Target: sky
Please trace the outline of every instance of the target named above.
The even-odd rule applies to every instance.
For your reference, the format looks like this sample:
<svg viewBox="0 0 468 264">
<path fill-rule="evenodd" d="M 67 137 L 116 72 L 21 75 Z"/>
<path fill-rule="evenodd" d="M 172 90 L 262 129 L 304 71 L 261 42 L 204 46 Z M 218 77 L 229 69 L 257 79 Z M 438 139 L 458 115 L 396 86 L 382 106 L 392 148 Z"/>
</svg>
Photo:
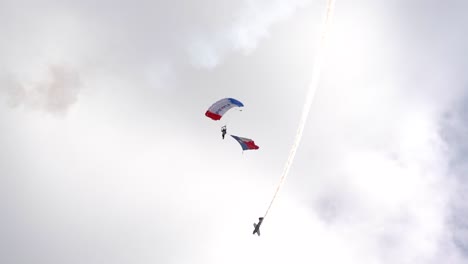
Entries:
<svg viewBox="0 0 468 264">
<path fill-rule="evenodd" d="M 465 52 L 468 42 L 467 2 L 463 0 L 336 1 L 334 18 L 319 84 L 296 157 L 284 185 L 261 229 L 261 237 L 252 236 L 253 223 L 266 212 L 293 142 L 317 56 L 320 31 L 325 16 L 326 1 L 304 0 L 97 1 L 0 0 L 0 263 L 133 263 L 259 263 L 460 264 L 468 262 L 468 181 L 466 177 L 468 145 L 468 63 Z M 244 102 L 243 110 L 232 109 L 218 122 L 203 116 L 213 101 L 229 96 Z M 220 126 L 226 125 L 230 134 L 254 139 L 261 149 L 243 152 L 232 138 L 221 139 Z"/>
</svg>

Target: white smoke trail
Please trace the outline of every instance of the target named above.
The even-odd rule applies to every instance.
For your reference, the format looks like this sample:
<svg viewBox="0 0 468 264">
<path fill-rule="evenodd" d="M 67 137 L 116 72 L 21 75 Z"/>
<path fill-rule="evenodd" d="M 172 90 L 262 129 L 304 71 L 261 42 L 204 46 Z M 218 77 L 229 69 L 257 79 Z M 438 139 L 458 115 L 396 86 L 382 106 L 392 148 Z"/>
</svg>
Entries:
<svg viewBox="0 0 468 264">
<path fill-rule="evenodd" d="M 293 162 L 295 155 L 299 145 L 302 138 L 304 128 L 310 111 L 311 105 L 317 89 L 319 83 L 319 79 L 321 71 L 322 62 L 326 48 L 326 43 L 328 32 L 331 27 L 335 0 L 327 0 L 327 11 L 324 25 L 321 32 L 321 36 L 316 59 L 314 64 L 311 81 L 306 99 L 301 116 L 294 142 L 291 148 L 289 156 L 283 170 L 281 178 L 276 190 L 267 210 L 266 211 L 264 217 L 265 218 L 270 210 L 289 172 L 291 166 Z"/>
</svg>

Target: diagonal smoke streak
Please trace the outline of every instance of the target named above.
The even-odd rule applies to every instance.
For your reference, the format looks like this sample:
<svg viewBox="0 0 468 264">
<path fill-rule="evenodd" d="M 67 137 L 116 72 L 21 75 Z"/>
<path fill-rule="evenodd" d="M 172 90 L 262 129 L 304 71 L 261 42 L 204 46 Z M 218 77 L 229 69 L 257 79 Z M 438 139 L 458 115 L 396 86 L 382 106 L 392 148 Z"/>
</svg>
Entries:
<svg viewBox="0 0 468 264">
<path fill-rule="evenodd" d="M 306 99 L 301 116 L 296 135 L 294 142 L 291 148 L 289 156 L 283 170 L 280 180 L 273 197 L 270 203 L 268 208 L 265 213 L 264 218 L 267 216 L 288 174 L 303 135 L 303 131 L 309 114 L 312 102 L 314 97 L 319 83 L 319 79 L 321 71 L 322 62 L 326 48 L 326 43 L 328 32 L 331 27 L 335 0 L 327 0 L 327 11 L 326 15 L 325 22 L 322 29 L 319 47 L 318 48 L 317 57 L 314 64 L 312 76 L 311 81 Z"/>
</svg>

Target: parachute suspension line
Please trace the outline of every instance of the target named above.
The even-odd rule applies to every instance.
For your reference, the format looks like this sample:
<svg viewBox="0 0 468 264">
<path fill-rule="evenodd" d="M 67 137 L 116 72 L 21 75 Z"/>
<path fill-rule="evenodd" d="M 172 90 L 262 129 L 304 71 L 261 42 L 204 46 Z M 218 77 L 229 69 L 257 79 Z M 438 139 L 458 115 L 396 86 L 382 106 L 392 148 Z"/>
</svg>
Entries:
<svg viewBox="0 0 468 264">
<path fill-rule="evenodd" d="M 325 21 L 321 33 L 320 43 L 318 48 L 317 57 L 314 64 L 313 69 L 311 80 L 308 91 L 307 96 L 303 108 L 300 120 L 294 141 L 292 146 L 287 160 L 283 170 L 282 175 L 278 184 L 276 190 L 270 203 L 265 213 L 264 218 L 266 218 L 286 178 L 288 174 L 301 140 L 303 132 L 310 110 L 316 91 L 318 86 L 324 52 L 326 49 L 326 43 L 328 32 L 331 26 L 335 2 L 335 0 L 327 0 L 327 11 Z"/>
</svg>

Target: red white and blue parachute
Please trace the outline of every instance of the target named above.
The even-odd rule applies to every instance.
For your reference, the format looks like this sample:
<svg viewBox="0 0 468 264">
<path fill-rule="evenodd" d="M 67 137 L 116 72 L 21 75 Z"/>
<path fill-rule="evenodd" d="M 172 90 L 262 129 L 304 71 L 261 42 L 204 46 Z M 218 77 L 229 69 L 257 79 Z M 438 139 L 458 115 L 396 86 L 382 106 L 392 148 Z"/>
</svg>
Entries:
<svg viewBox="0 0 468 264">
<path fill-rule="evenodd" d="M 258 147 L 253 140 L 248 138 L 240 137 L 232 135 L 231 135 L 241 146 L 243 150 L 254 150 L 259 149 L 259 145 Z"/>
<path fill-rule="evenodd" d="M 214 120 L 220 120 L 225 113 L 229 110 L 234 107 L 244 107 L 243 103 L 233 98 L 225 98 L 216 102 L 211 106 L 209 108 L 204 115 Z"/>
</svg>

